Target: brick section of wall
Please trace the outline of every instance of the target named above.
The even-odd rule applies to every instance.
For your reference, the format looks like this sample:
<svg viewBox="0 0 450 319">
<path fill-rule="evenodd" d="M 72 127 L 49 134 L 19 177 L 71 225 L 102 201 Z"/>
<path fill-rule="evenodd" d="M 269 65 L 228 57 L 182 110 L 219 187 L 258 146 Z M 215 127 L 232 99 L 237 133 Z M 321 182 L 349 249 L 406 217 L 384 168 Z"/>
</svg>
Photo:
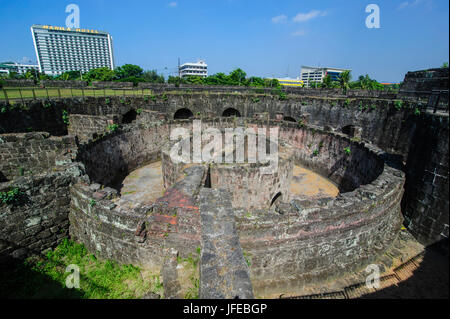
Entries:
<svg viewBox="0 0 450 319">
<path fill-rule="evenodd" d="M 407 226 L 411 231 L 422 243 L 431 244 L 443 239 L 448 239 L 449 233 L 449 117 L 422 114 L 416 130 L 407 164 L 405 195 L 403 201 L 404 212 Z"/>
<path fill-rule="evenodd" d="M 44 174 L 18 178 L 13 182 L 0 184 L 0 192 L 7 191 L 15 186 L 21 190 L 22 194 L 18 203 L 14 204 L 0 204 L 0 261 L 4 262 L 12 257 L 22 259 L 34 254 L 39 254 L 49 248 L 55 247 L 60 240 L 68 236 L 69 226 L 68 218 L 70 202 L 69 187 L 75 178 L 79 178 L 83 173 L 78 164 L 71 164 L 56 171 Z"/>
<path fill-rule="evenodd" d="M 0 182 L 13 179 L 25 175 L 40 174 L 50 169 L 56 165 L 64 164 L 71 161 L 71 154 L 75 148 L 75 138 L 70 136 L 58 137 L 50 137 L 49 133 L 42 132 L 42 133 L 37 132 L 35 133 L 8 134 L 0 134 Z"/>
<path fill-rule="evenodd" d="M 236 229 L 234 212 L 231 206 L 231 198 L 229 192 L 222 190 L 209 189 L 203 188 L 200 193 L 200 210 L 202 225 L 202 244 L 200 268 L 200 298 L 205 299 L 254 299 L 249 273 L 249 269 L 244 257 Z"/>
</svg>

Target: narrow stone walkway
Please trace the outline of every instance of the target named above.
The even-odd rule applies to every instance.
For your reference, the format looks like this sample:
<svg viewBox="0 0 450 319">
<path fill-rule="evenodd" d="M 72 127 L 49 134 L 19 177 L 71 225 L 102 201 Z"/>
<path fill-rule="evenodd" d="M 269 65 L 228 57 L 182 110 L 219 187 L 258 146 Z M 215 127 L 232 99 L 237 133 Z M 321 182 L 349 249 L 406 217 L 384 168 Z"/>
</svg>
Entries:
<svg viewBox="0 0 450 319">
<path fill-rule="evenodd" d="M 200 298 L 205 299 L 251 299 L 254 297 L 248 269 L 239 240 L 235 224 L 234 212 L 231 206 L 231 198 L 228 192 L 222 190 L 203 188 L 200 193 L 201 202 L 200 209 L 202 228 L 202 245 L 200 267 Z"/>
</svg>

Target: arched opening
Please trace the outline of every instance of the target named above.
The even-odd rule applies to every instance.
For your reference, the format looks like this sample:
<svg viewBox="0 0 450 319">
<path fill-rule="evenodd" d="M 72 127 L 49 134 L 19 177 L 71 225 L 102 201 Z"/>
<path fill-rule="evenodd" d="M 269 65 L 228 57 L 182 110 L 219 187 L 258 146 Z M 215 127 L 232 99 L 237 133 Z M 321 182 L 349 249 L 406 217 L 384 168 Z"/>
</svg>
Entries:
<svg viewBox="0 0 450 319">
<path fill-rule="evenodd" d="M 122 124 L 129 124 L 136 120 L 137 116 L 137 114 L 136 110 L 132 109 L 123 115 L 122 120 Z"/>
<path fill-rule="evenodd" d="M 294 118 L 289 116 L 285 116 L 283 119 L 283 121 L 293 122 L 297 122 Z"/>
<path fill-rule="evenodd" d="M 225 110 L 224 109 L 222 116 L 223 117 L 241 117 L 241 115 L 239 111 L 233 108 L 229 108 Z"/>
<path fill-rule="evenodd" d="M 341 132 L 344 134 L 349 135 L 351 134 L 353 125 L 348 125 L 343 127 L 342 126 Z"/>
<path fill-rule="evenodd" d="M 174 118 L 175 120 L 180 119 L 188 119 L 194 116 L 192 112 L 190 110 L 186 108 L 182 108 L 182 109 L 177 110 L 174 115 Z"/>
<path fill-rule="evenodd" d="M 273 198 L 271 202 L 270 207 L 271 207 L 278 204 L 282 199 L 282 193 L 280 192 L 278 192 Z"/>
</svg>

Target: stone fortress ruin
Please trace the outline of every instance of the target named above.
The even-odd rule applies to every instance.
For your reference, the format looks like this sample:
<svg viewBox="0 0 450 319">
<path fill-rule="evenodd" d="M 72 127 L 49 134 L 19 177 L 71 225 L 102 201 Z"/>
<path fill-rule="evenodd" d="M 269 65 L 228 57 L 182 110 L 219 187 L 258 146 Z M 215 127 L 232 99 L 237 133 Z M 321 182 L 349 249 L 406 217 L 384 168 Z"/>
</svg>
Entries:
<svg viewBox="0 0 450 319">
<path fill-rule="evenodd" d="M 242 298 L 316 295 L 329 293 L 349 299 L 377 291 L 357 285 L 365 282 L 365 268 L 371 264 L 381 265 L 385 287 L 400 277 L 392 271 L 414 258 L 421 258 L 421 248 L 448 239 L 448 68 L 409 72 L 399 93 L 367 91 L 349 91 L 318 89 L 289 89 L 285 98 L 263 88 L 257 91 L 246 88 L 151 86 L 154 95 L 134 97 L 93 97 L 30 101 L 17 105 L 4 105 L 6 111 L 0 114 L 0 193 L 16 188 L 21 191 L 20 202 L 0 205 L 0 254 L 3 263 L 12 258 L 21 259 L 53 247 L 61 240 L 68 237 L 82 243 L 96 256 L 151 269 L 162 274 L 166 298 L 181 298 L 184 287 L 178 279 L 182 271 L 177 266 L 177 258 L 199 253 L 199 298 Z M 278 129 L 278 163 L 275 172 L 262 175 L 260 163 L 177 163 L 169 153 L 175 142 L 170 140 L 170 133 L 178 127 L 192 133 L 197 122 L 203 130 L 213 128 L 220 132 L 230 129 L 263 129 L 270 137 L 270 129 Z M 236 156 L 237 148 L 226 150 Z M 190 136 L 181 141 L 191 142 L 194 137 Z M 243 157 L 248 158 L 248 147 Z"/>
</svg>

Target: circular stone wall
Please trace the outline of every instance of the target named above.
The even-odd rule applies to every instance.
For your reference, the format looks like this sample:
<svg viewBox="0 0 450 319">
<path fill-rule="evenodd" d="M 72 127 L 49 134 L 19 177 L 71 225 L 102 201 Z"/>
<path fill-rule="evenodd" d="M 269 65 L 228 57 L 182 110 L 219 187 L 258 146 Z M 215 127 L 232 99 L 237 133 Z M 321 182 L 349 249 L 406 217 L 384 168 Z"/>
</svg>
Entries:
<svg viewBox="0 0 450 319">
<path fill-rule="evenodd" d="M 288 141 L 293 153 L 288 158 L 283 178 L 288 181 L 293 164 L 300 164 L 333 181 L 340 189 L 340 193 L 335 199 L 305 200 L 287 192 L 277 197 L 286 183 L 277 180 L 280 176 L 270 176 L 274 187 L 265 191 L 268 195 L 263 201 L 264 209 L 252 209 L 235 206 L 234 211 L 239 239 L 250 265 L 250 275 L 255 292 L 261 295 L 292 290 L 306 283 L 329 279 L 369 264 L 388 248 L 397 234 L 401 223 L 400 202 L 403 191 L 404 176 L 402 172 L 387 165 L 383 159 L 383 152 L 371 145 L 353 141 L 341 134 L 327 132 L 318 128 L 302 126 L 293 123 L 224 118 L 203 120 L 201 128 L 258 127 L 280 127 L 280 141 Z M 176 248 L 183 257 L 195 252 L 201 243 L 202 223 L 200 219 L 200 189 L 217 184 L 231 184 L 230 193 L 237 192 L 233 184 L 239 176 L 244 180 L 241 167 L 216 166 L 216 173 L 205 164 L 196 164 L 189 167 L 172 165 L 163 149 L 169 142 L 170 131 L 178 126 L 192 131 L 193 121 L 185 120 L 152 125 L 129 125 L 122 130 L 91 142 L 81 148 L 79 158 L 84 163 L 92 184 L 78 183 L 72 187 L 71 234 L 99 255 L 128 263 L 160 267 L 169 248 Z M 162 196 L 149 205 L 123 203 L 115 190 L 98 184 L 108 185 L 117 170 L 130 171 L 162 156 L 166 190 Z M 268 208 L 274 197 L 278 200 L 276 212 Z M 222 182 L 218 176 L 225 176 L 231 172 Z"/>
</svg>

